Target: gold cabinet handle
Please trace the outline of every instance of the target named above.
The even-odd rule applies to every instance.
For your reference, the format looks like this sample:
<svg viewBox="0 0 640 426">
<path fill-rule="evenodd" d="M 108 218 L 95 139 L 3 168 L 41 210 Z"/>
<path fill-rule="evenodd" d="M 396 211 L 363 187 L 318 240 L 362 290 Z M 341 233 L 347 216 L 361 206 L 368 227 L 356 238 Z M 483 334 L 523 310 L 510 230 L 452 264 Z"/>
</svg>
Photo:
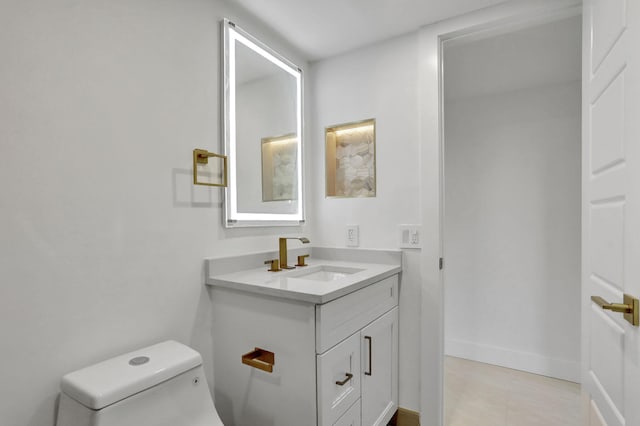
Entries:
<svg viewBox="0 0 640 426">
<path fill-rule="evenodd" d="M 623 303 L 610 303 L 601 297 L 599 296 L 591 296 L 591 300 L 604 310 L 609 310 L 616 312 L 623 313 L 626 320 L 633 325 L 636 326 L 640 325 L 640 320 L 639 315 L 640 311 L 638 299 L 628 294 L 623 294 Z"/>
<path fill-rule="evenodd" d="M 364 339 L 369 341 L 368 342 L 369 356 L 368 355 L 369 366 L 369 370 L 368 372 L 364 372 L 365 375 L 370 376 L 372 375 L 372 337 L 370 336 L 364 336 Z"/>
<path fill-rule="evenodd" d="M 343 381 L 335 381 L 336 385 L 343 386 L 350 380 L 352 379 L 353 375 L 354 374 L 349 373 L 345 373 L 346 377 Z"/>
</svg>

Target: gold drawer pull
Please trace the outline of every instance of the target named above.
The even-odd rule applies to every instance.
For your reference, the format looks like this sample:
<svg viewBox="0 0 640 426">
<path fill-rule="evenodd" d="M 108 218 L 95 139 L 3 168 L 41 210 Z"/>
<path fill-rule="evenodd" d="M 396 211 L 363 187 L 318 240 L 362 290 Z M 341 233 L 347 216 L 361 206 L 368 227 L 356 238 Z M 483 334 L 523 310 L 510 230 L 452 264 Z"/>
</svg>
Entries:
<svg viewBox="0 0 640 426">
<path fill-rule="evenodd" d="M 335 381 L 336 385 L 343 386 L 350 380 L 352 379 L 353 375 L 350 373 L 344 373 L 346 374 L 346 378 L 342 381 Z"/>
<path fill-rule="evenodd" d="M 256 347 L 253 351 L 242 355 L 242 363 L 261 370 L 271 373 L 273 372 L 273 366 L 275 363 L 275 353 Z"/>
</svg>

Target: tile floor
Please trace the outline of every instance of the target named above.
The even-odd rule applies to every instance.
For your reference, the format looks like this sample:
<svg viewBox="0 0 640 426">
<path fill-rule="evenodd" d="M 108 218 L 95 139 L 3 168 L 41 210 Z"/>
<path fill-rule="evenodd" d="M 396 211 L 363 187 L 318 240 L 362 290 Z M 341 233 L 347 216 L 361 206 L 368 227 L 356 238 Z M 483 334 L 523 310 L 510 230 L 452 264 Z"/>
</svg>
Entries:
<svg viewBox="0 0 640 426">
<path fill-rule="evenodd" d="M 445 367 L 445 426 L 581 426 L 580 386 L 574 383 L 492 365 L 446 356 Z"/>
</svg>

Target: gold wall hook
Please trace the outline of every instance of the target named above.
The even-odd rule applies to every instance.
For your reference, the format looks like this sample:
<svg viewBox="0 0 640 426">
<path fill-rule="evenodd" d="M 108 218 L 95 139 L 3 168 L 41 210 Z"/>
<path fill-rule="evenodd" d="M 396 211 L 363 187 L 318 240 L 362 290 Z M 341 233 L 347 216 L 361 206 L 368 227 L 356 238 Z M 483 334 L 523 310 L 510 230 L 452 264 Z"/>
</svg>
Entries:
<svg viewBox="0 0 640 426">
<path fill-rule="evenodd" d="M 623 303 L 610 303 L 601 297 L 599 296 L 591 296 L 591 300 L 603 309 L 606 310 L 610 310 L 614 312 L 623 313 L 625 320 L 635 326 L 640 325 L 640 304 L 638 299 L 628 294 L 623 294 Z"/>
<path fill-rule="evenodd" d="M 201 185 L 219 187 L 228 187 L 228 160 L 227 156 L 210 152 L 206 150 L 200 149 L 193 149 L 193 181 L 194 185 Z M 222 175 L 223 183 L 214 183 L 199 181 L 198 178 L 198 170 L 197 168 L 198 164 L 207 165 L 209 157 L 221 158 L 223 161 L 223 177 Z"/>
</svg>

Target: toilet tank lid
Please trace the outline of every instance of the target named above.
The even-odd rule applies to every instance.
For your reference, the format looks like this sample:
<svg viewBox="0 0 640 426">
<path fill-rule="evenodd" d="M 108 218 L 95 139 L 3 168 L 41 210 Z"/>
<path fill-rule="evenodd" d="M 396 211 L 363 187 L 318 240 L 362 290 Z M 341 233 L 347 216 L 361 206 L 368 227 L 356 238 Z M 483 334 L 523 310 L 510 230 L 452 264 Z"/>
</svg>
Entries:
<svg viewBox="0 0 640 426">
<path fill-rule="evenodd" d="M 62 392 L 90 409 L 98 410 L 165 381 L 202 364 L 202 359 L 199 353 L 184 345 L 174 341 L 166 341 L 161 343 L 121 355 L 113 358 L 68 374 L 62 378 L 61 387 Z"/>
</svg>

